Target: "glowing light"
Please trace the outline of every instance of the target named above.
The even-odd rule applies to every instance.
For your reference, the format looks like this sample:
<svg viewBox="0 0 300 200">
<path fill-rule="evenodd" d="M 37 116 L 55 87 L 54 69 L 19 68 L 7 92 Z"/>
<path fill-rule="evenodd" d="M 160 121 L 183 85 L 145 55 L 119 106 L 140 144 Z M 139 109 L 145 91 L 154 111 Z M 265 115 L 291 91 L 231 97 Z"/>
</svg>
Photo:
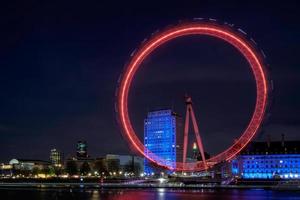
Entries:
<svg viewBox="0 0 300 200">
<path fill-rule="evenodd" d="M 158 188 L 159 196 L 164 196 L 165 192 L 165 188 Z"/>
<path fill-rule="evenodd" d="M 165 178 L 164 178 L 160 178 L 158 179 L 161 184 L 167 181 L 166 180 Z"/>
<path fill-rule="evenodd" d="M 1 164 L 0 167 L 1 170 L 8 170 L 13 168 L 13 166 L 9 164 Z"/>
<path fill-rule="evenodd" d="M 205 166 L 201 160 L 195 163 L 176 163 L 176 168 L 172 168 L 165 165 L 166 162 L 162 159 L 154 155 L 150 156 L 145 154 L 144 151 L 145 147 L 136 135 L 131 123 L 128 112 L 128 95 L 132 80 L 137 70 L 146 57 L 154 51 L 155 49 L 169 41 L 176 38 L 189 35 L 206 35 L 221 39 L 229 43 L 238 49 L 242 55 L 246 58 L 252 69 L 255 79 L 257 92 L 255 108 L 251 119 L 247 127 L 241 136 L 235 143 L 226 150 L 206 161 L 211 166 L 217 163 L 227 160 L 231 160 L 237 154 L 250 142 L 257 132 L 263 120 L 267 104 L 268 92 L 268 85 L 264 68 L 262 61 L 263 56 L 258 52 L 254 50 L 250 43 L 227 27 L 210 23 L 191 23 L 177 26 L 169 29 L 155 36 L 147 42 L 143 43 L 143 46 L 132 55 L 131 60 L 127 66 L 123 75 L 118 89 L 117 108 L 118 116 L 123 135 L 124 135 L 133 148 L 152 162 L 171 170 L 185 171 L 196 170 L 204 170 Z"/>
<path fill-rule="evenodd" d="M 195 141 L 193 144 L 193 150 L 197 150 L 197 145 Z"/>
<path fill-rule="evenodd" d="M 40 178 L 46 178 L 47 177 L 46 174 L 37 174 L 37 177 Z"/>
</svg>

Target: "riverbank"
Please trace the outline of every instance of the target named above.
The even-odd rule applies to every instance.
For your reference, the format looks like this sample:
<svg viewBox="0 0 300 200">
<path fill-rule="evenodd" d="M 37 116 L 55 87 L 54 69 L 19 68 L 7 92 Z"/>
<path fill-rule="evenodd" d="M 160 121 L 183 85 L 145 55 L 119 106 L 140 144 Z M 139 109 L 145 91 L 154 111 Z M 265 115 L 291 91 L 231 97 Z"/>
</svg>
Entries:
<svg viewBox="0 0 300 200">
<path fill-rule="evenodd" d="M 116 178 L 112 179 L 106 179 L 86 177 L 80 177 L 78 178 L 69 178 L 65 179 L 57 178 L 30 178 L 0 179 L 0 188 L 33 188 L 40 189 L 38 188 L 46 189 L 51 188 L 56 189 L 73 189 L 71 188 L 96 189 L 102 188 L 106 189 L 115 188 L 119 189 L 134 188 L 136 189 L 141 188 L 159 188 L 182 189 L 256 189 L 293 190 L 300 191 L 300 180 L 244 180 L 240 179 L 240 180 L 223 181 L 215 179 L 182 179 L 178 180 L 162 178 L 149 178 L 141 179 L 137 178 L 127 179 L 120 179 Z"/>
<path fill-rule="evenodd" d="M 270 185 L 209 185 L 211 184 L 204 185 L 206 184 L 189 185 L 167 184 L 115 184 L 109 183 L 109 184 L 87 183 L 0 183 L 0 188 L 45 188 L 43 189 L 52 188 L 87 188 L 91 189 L 104 188 L 120 188 L 124 189 L 129 188 L 159 188 L 182 189 L 274 189 L 274 186 Z M 300 192 L 300 187 L 299 190 Z"/>
</svg>

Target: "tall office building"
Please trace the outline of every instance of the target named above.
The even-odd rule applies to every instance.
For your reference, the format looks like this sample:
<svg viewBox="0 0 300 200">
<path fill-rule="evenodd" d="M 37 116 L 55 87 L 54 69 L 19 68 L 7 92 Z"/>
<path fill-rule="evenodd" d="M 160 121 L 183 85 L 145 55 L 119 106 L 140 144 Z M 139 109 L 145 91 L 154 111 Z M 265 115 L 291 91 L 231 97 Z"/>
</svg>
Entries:
<svg viewBox="0 0 300 200">
<path fill-rule="evenodd" d="M 86 141 L 78 141 L 77 144 L 77 149 L 76 154 L 77 152 L 77 157 L 78 159 L 82 158 L 86 158 L 88 157 L 87 150 L 87 145 Z"/>
<path fill-rule="evenodd" d="M 147 117 L 144 121 L 144 136 L 145 154 L 151 157 L 155 157 L 156 156 L 163 159 L 164 165 L 174 168 L 176 167 L 176 162 L 182 162 L 182 153 L 183 133 L 182 118 L 172 111 L 173 110 L 167 109 L 169 110 L 161 110 L 150 112 L 148 113 Z M 160 169 L 156 167 L 152 163 L 145 159 L 144 166 L 144 171 L 148 174 L 155 173 L 159 172 Z"/>
<path fill-rule="evenodd" d="M 61 152 L 56 149 L 51 149 L 50 156 L 50 161 L 53 166 L 60 167 L 62 163 L 62 157 Z"/>
</svg>

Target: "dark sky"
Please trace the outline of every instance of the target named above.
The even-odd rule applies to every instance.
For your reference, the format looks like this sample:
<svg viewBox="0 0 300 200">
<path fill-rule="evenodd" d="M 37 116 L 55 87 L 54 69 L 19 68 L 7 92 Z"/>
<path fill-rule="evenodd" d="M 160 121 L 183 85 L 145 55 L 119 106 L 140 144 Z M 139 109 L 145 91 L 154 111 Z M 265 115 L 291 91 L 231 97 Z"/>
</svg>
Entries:
<svg viewBox="0 0 300 200">
<path fill-rule="evenodd" d="M 7 161 L 12 158 L 27 158 L 48 159 L 50 148 L 57 148 L 64 152 L 66 157 L 75 154 L 75 143 L 79 140 L 87 140 L 91 156 L 99 156 L 109 153 L 129 153 L 128 149 L 119 132 L 114 111 L 114 96 L 118 78 L 132 51 L 147 37 L 154 31 L 176 23 L 180 20 L 187 20 L 196 17 L 213 18 L 235 24 L 235 28 L 241 28 L 253 38 L 264 51 L 271 69 L 270 74 L 274 82 L 273 100 L 269 118 L 258 138 L 263 140 L 269 133 L 273 139 L 280 139 L 280 134 L 285 133 L 287 139 L 300 139 L 300 57 L 299 48 L 300 42 L 299 5 L 288 1 L 267 3 L 256 2 L 242 3 L 193 1 L 165 2 L 145 1 L 131 2 L 127 1 L 104 3 L 100 1 L 28 1 L 21 3 L 11 3 L 1 6 L 0 59 L 1 68 L 0 79 L 1 96 L 0 101 L 0 161 Z M 255 84 L 248 64 L 238 51 L 222 41 L 204 36 L 181 38 L 173 41 L 154 52 L 143 64 L 136 76 L 130 95 L 130 114 L 139 136 L 143 135 L 143 119 L 149 110 L 170 107 L 184 116 L 184 108 L 183 95 L 188 92 L 194 100 L 194 107 L 206 149 L 212 153 L 220 151 L 230 144 L 234 138 L 238 137 L 250 118 L 255 101 Z"/>
</svg>

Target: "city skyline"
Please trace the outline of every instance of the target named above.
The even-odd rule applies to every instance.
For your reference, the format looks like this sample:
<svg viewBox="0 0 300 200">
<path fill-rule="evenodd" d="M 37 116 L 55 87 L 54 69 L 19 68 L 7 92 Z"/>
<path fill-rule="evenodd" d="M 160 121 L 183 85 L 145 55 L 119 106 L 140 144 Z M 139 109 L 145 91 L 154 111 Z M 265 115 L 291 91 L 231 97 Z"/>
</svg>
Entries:
<svg viewBox="0 0 300 200">
<path fill-rule="evenodd" d="M 287 140 L 299 140 L 300 123 L 299 118 L 300 103 L 299 99 L 300 73 L 297 46 L 300 29 L 297 25 L 296 6 L 276 4 L 269 5 L 235 4 L 237 13 L 228 5 L 227 9 L 219 10 L 226 4 L 215 5 L 206 3 L 206 10 L 202 9 L 200 3 L 194 3 L 183 8 L 178 5 L 167 14 L 164 10 L 169 6 L 163 3 L 160 9 L 154 6 L 144 7 L 125 5 L 99 4 L 97 8 L 87 5 L 61 3 L 61 9 L 51 12 L 56 3 L 40 3 L 35 7 L 31 1 L 11 13 L 8 9 L 5 13 L 7 22 L 4 27 L 8 31 L 0 33 L 4 50 L 0 58 L 3 68 L 0 78 L 2 91 L 0 120 L 1 146 L 0 161 L 6 162 L 12 158 L 31 158 L 44 159 L 48 158 L 50 149 L 57 148 L 69 157 L 74 151 L 76 142 L 80 140 L 87 141 L 92 156 L 104 155 L 110 153 L 129 153 L 128 146 L 121 137 L 114 112 L 115 94 L 118 78 L 132 51 L 155 30 L 163 28 L 170 24 L 176 24 L 177 20 L 192 19 L 196 17 L 215 18 L 221 21 L 235 24 L 236 28 L 241 28 L 254 38 L 258 45 L 266 54 L 274 89 L 270 115 L 258 139 L 265 140 L 266 134 L 270 134 L 273 140 L 280 139 L 280 134 L 285 133 Z M 163 107 L 172 108 L 184 116 L 184 92 L 190 92 L 195 102 L 194 106 L 200 129 L 204 132 L 204 144 L 211 144 L 213 148 L 223 149 L 237 136 L 246 123 L 253 105 L 253 99 L 247 98 L 253 94 L 253 78 L 245 62 L 235 50 L 223 43 L 207 37 L 191 37 L 170 44 L 158 51 L 144 63 L 135 80 L 130 103 L 134 125 L 142 137 L 143 121 L 148 111 Z M 229 139 L 212 144 L 211 139 L 215 134 L 229 134 Z M 123 6 L 130 11 L 122 14 Z M 34 146 L 36 150 L 30 150 L 27 146 Z M 79 11 L 86 14 L 78 16 Z M 62 8 L 71 6 L 67 11 Z M 153 11 L 158 13 L 155 17 Z M 116 13 L 122 13 L 115 17 Z M 192 73 L 187 74 L 184 70 Z"/>
</svg>

